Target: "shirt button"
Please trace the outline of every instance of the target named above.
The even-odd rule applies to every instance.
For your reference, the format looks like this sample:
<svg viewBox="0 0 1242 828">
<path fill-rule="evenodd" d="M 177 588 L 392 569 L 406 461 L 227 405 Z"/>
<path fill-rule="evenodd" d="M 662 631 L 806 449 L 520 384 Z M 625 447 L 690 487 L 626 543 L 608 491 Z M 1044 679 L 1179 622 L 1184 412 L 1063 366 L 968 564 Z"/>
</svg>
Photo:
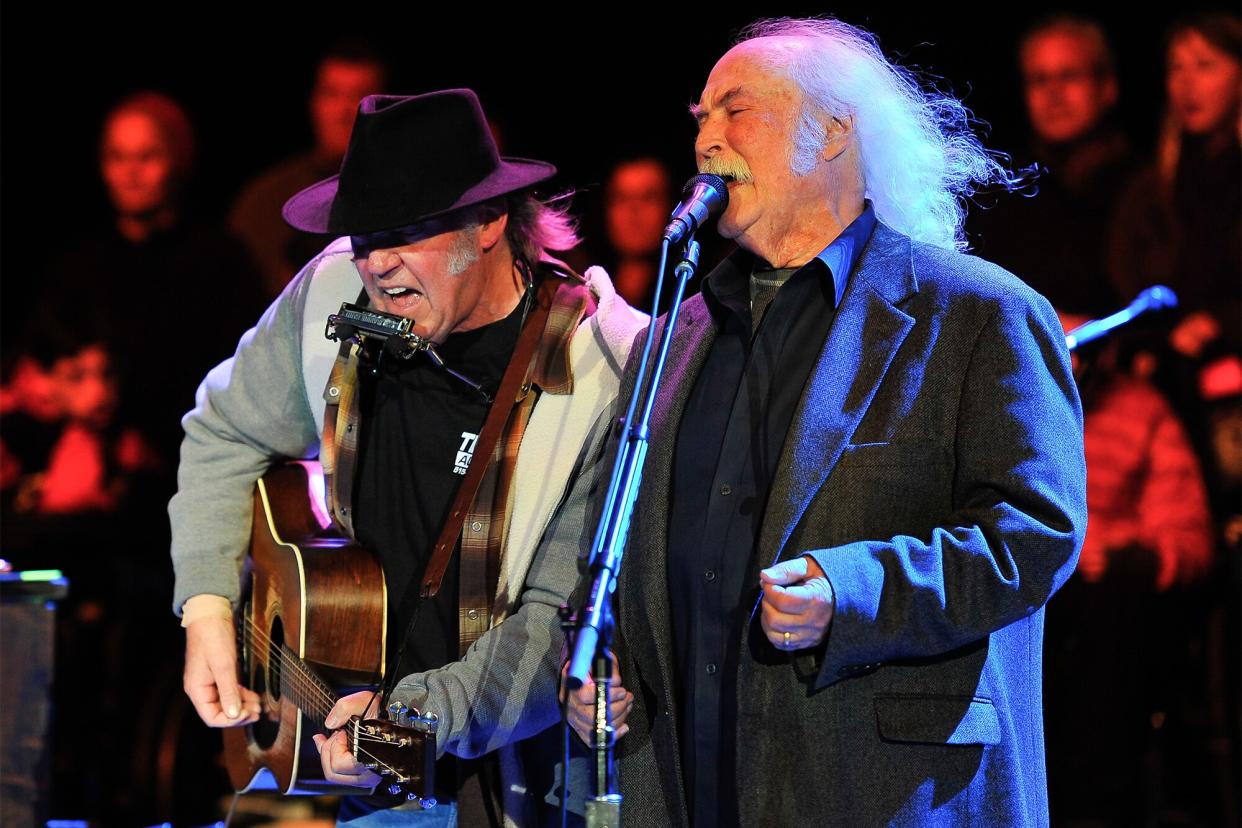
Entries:
<svg viewBox="0 0 1242 828">
<path fill-rule="evenodd" d="M 474 521 L 471 525 L 472 531 L 477 532 L 481 532 L 483 528 L 482 522 L 478 521 Z"/>
<path fill-rule="evenodd" d="M 708 663 L 705 668 L 708 675 L 715 675 L 717 671 L 718 667 L 715 663 Z"/>
<path fill-rule="evenodd" d="M 333 386 L 328 388 L 328 392 L 329 396 L 333 397 L 337 397 L 340 393 L 340 388 Z"/>
<path fill-rule="evenodd" d="M 720 489 L 720 494 L 726 496 L 732 494 L 732 487 L 728 484 L 723 484 Z"/>
<path fill-rule="evenodd" d="M 716 579 L 717 575 L 714 570 L 709 569 L 705 571 L 704 575 L 705 581 L 712 582 Z"/>
<path fill-rule="evenodd" d="M 479 612 L 475 609 L 470 609 L 467 613 L 467 618 L 472 621 L 478 620 L 479 616 Z"/>
<path fill-rule="evenodd" d="M 348 433 L 352 433 L 354 429 L 354 424 L 351 423 L 347 425 L 346 432 Z"/>
<path fill-rule="evenodd" d="M 347 515 L 348 513 L 348 508 L 346 507 L 340 507 L 339 512 L 343 515 Z"/>
</svg>

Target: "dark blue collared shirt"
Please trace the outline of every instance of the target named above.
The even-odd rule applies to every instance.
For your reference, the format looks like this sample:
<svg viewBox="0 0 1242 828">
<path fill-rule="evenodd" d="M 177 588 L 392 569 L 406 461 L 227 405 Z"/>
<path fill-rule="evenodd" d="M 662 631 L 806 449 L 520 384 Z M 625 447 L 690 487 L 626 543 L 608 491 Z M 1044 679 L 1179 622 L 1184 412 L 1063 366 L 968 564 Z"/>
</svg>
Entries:
<svg viewBox="0 0 1242 828">
<path fill-rule="evenodd" d="M 759 593 L 749 574 L 756 563 L 767 567 L 769 559 L 756 560 L 756 547 L 772 478 L 805 383 L 820 353 L 844 293 L 850 273 L 876 222 L 869 201 L 862 214 L 815 258 L 795 272 L 777 292 L 752 338 L 749 280 L 754 258 L 740 251 L 707 276 L 701 289 L 718 332 L 692 391 L 679 428 L 674 464 L 669 534 L 668 575 L 678 676 L 679 733 L 687 799 L 693 825 L 736 825 L 738 788 L 735 770 L 736 680 L 747 616 Z"/>
</svg>

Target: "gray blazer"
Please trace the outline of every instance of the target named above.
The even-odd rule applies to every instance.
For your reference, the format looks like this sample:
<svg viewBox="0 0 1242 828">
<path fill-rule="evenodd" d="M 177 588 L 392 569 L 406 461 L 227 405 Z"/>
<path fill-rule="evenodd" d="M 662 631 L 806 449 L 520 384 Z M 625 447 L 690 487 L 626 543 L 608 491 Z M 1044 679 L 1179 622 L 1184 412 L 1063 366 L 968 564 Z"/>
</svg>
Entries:
<svg viewBox="0 0 1242 828">
<path fill-rule="evenodd" d="M 746 603 L 759 600 L 758 569 L 806 553 L 823 567 L 835 589 L 836 611 L 826 645 L 818 652 L 789 655 L 769 645 L 753 613 L 742 636 L 736 733 L 739 812 L 744 825 L 1042 825 L 1048 822 L 1041 711 L 1042 606 L 1073 570 L 1086 523 L 1081 410 L 1058 320 L 1046 301 L 1006 271 L 976 258 L 918 243 L 878 223 L 851 277 L 838 314 L 802 395 L 771 491 Z M 626 826 L 687 824 L 678 741 L 675 668 L 666 571 L 669 497 L 675 438 L 692 385 L 715 335 L 712 318 L 700 296 L 686 302 L 653 418 L 653 437 L 616 602 L 623 683 L 637 694 L 629 734 L 618 744 Z M 720 266 L 749 272 L 751 258 L 741 251 Z"/>
</svg>

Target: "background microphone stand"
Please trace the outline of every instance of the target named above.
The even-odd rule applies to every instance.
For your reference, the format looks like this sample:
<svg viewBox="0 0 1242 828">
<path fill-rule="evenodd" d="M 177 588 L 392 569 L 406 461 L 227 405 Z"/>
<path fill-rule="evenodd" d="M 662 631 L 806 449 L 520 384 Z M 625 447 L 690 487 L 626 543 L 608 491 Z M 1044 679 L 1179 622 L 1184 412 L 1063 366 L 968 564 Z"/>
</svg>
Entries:
<svg viewBox="0 0 1242 828">
<path fill-rule="evenodd" d="M 571 692 L 580 688 L 590 675 L 595 685 L 595 722 L 592 744 L 594 759 L 594 795 L 586 801 L 586 823 L 589 828 L 619 828 L 622 797 L 617 791 L 613 758 L 616 731 L 609 719 L 609 700 L 612 671 L 610 648 L 613 628 L 610 600 L 620 570 L 632 512 L 638 493 L 649 439 L 649 421 L 687 284 L 699 265 L 699 246 L 689 231 L 683 257 L 674 271 L 677 282 L 671 308 L 661 334 L 657 358 L 652 368 L 650 384 L 643 390 L 654 341 L 655 321 L 670 244 L 667 236 L 662 245 L 653 312 L 636 380 L 623 423 L 623 429 L 602 516 L 595 535 L 589 559 L 593 580 L 588 602 L 576 613 L 576 633 L 566 680 Z M 641 399 L 641 415 L 635 419 Z"/>
<path fill-rule="evenodd" d="M 1178 306 L 1178 298 L 1172 289 L 1163 285 L 1154 285 L 1144 290 L 1126 307 L 1106 317 L 1086 322 L 1067 333 L 1066 342 L 1069 350 L 1073 351 L 1088 343 L 1101 338 L 1128 324 L 1143 314 L 1174 308 Z"/>
</svg>

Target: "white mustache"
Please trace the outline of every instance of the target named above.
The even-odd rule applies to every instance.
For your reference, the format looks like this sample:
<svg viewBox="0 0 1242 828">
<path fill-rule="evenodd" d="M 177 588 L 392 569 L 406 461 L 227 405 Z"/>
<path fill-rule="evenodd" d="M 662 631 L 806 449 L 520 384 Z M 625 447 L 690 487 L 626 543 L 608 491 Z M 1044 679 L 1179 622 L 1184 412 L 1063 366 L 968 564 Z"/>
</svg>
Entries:
<svg viewBox="0 0 1242 828">
<path fill-rule="evenodd" d="M 718 157 L 712 157 L 702 162 L 699 167 L 699 172 L 714 174 L 739 183 L 747 183 L 754 179 L 747 163 L 739 158 L 725 159 Z"/>
</svg>

